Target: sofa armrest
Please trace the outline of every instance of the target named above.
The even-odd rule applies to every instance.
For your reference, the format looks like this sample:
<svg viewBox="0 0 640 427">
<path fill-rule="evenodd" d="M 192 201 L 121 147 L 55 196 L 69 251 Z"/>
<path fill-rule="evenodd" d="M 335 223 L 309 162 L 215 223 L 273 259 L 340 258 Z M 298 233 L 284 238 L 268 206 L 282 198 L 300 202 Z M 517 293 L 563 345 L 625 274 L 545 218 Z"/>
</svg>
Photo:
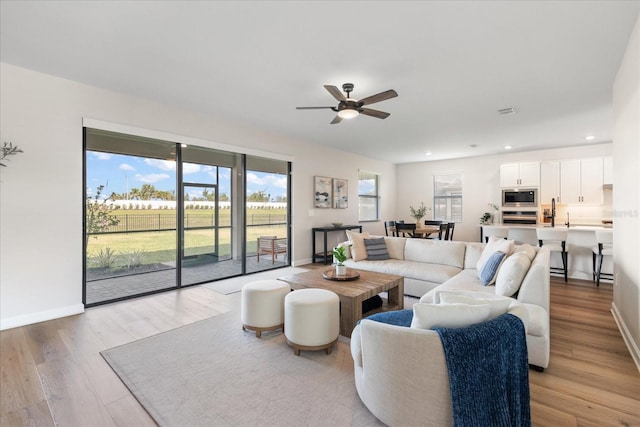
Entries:
<svg viewBox="0 0 640 427">
<path fill-rule="evenodd" d="M 550 287 L 550 253 L 548 248 L 541 247 L 537 252 L 537 254 L 532 263 L 520 286 L 517 298 L 519 302 L 538 305 L 549 311 Z"/>
<path fill-rule="evenodd" d="M 441 340 L 437 332 L 392 325 L 363 319 L 352 334 L 352 356 L 354 356 L 354 372 L 358 394 L 369 410 L 379 419 L 389 425 L 452 425 L 452 409 L 450 395 L 448 372 Z M 357 367 L 359 359 L 362 367 Z M 354 349 L 354 336 L 357 343 Z"/>
</svg>

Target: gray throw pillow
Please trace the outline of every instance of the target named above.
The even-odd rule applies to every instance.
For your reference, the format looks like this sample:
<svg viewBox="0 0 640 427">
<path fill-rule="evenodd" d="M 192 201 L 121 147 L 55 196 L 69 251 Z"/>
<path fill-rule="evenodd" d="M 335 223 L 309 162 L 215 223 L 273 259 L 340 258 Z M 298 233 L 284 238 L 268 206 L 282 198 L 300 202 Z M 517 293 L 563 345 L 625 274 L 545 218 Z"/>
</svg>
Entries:
<svg viewBox="0 0 640 427">
<path fill-rule="evenodd" d="M 386 260 L 390 258 L 385 242 L 384 238 L 365 238 L 364 241 L 368 260 Z"/>
</svg>

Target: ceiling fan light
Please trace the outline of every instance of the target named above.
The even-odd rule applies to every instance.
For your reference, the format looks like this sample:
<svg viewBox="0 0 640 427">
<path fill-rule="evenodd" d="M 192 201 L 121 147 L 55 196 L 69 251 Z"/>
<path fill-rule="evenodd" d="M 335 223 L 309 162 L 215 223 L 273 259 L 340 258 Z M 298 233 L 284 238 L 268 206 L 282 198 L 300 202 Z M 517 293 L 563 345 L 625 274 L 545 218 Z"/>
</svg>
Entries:
<svg viewBox="0 0 640 427">
<path fill-rule="evenodd" d="M 341 110 L 336 114 L 341 118 L 344 119 L 350 119 L 358 116 L 360 114 L 357 110 L 349 108 L 346 108 Z"/>
</svg>

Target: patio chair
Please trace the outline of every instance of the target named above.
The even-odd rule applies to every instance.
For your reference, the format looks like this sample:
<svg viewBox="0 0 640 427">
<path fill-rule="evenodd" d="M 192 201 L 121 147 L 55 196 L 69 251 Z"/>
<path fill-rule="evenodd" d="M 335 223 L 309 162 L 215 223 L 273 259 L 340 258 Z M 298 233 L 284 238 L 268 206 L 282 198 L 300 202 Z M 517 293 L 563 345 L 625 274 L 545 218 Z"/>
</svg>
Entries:
<svg viewBox="0 0 640 427">
<path fill-rule="evenodd" d="M 275 263 L 278 254 L 287 254 L 287 238 L 279 238 L 276 236 L 260 236 L 257 240 L 257 261 L 260 262 L 260 255 L 270 254 L 272 259 L 272 263 Z"/>
</svg>

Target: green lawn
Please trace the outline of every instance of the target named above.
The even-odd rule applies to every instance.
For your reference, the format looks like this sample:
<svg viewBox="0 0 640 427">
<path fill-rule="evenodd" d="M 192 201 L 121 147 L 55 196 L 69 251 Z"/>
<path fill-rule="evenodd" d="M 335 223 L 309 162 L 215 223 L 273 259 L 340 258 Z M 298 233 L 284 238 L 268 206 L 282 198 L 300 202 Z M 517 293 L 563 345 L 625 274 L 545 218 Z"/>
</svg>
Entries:
<svg viewBox="0 0 640 427">
<path fill-rule="evenodd" d="M 175 261 L 176 253 L 176 230 L 167 230 L 165 231 L 152 231 L 102 234 L 95 236 L 90 236 L 87 249 L 88 260 L 87 267 L 103 267 L 107 264 L 114 268 L 125 266 L 134 260 L 138 260 L 143 265 Z M 273 209 L 264 210 L 256 209 L 247 211 L 247 251 L 249 255 L 256 252 L 256 241 L 259 236 L 270 235 L 281 237 L 286 237 L 286 225 L 251 225 L 284 220 L 286 216 L 286 210 L 282 209 L 277 210 Z M 196 255 L 214 252 L 214 229 L 185 230 L 185 255 Z M 136 215 L 171 217 L 175 215 L 175 211 L 167 210 L 119 210 L 114 212 L 122 219 L 124 214 L 128 215 L 129 225 L 134 224 Z M 231 235 L 230 228 L 219 228 L 219 237 L 218 256 L 228 256 L 231 252 Z M 210 225 L 206 221 L 212 214 L 212 210 L 188 210 L 187 214 L 197 223 L 198 219 L 205 221 L 199 225 L 206 226 Z M 219 224 L 228 224 L 230 220 L 230 210 L 221 210 Z M 111 255 L 106 257 L 107 249 Z"/>
</svg>

